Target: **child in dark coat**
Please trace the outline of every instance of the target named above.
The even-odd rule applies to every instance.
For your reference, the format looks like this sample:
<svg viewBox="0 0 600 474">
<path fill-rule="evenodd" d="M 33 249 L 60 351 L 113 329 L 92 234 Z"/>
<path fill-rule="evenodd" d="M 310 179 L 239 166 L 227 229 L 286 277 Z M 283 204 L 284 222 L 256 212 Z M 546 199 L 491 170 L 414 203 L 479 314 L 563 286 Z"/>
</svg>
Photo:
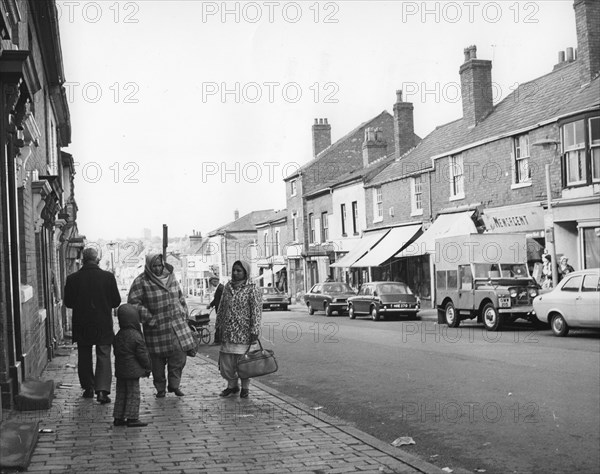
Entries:
<svg viewBox="0 0 600 474">
<path fill-rule="evenodd" d="M 151 363 L 148 351 L 142 333 L 139 314 L 134 305 L 124 304 L 119 307 L 117 312 L 120 329 L 113 341 L 115 359 L 116 395 L 113 414 L 115 426 L 142 427 L 148 424 L 139 420 L 140 392 L 139 377 L 148 377 L 151 372 Z"/>
</svg>

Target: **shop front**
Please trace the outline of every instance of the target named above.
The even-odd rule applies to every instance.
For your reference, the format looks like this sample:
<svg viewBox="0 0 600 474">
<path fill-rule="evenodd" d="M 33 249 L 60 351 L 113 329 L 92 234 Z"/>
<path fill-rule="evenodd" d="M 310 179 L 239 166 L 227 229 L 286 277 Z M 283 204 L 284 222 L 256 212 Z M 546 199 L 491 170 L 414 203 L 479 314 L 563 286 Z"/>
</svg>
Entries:
<svg viewBox="0 0 600 474">
<path fill-rule="evenodd" d="M 485 224 L 485 233 L 495 234 L 524 233 L 527 238 L 527 259 L 530 273 L 540 284 L 542 279 L 541 269 L 542 267 L 542 257 L 545 247 L 544 215 L 547 213 L 539 202 L 508 206 L 494 208 L 484 209 L 481 216 Z M 513 252 L 513 249 L 502 249 L 507 252 Z"/>
<path fill-rule="evenodd" d="M 557 258 L 563 255 L 569 257 L 569 262 L 576 270 L 600 267 L 600 195 L 576 199 L 561 199 L 553 203 L 553 215 Z"/>
</svg>

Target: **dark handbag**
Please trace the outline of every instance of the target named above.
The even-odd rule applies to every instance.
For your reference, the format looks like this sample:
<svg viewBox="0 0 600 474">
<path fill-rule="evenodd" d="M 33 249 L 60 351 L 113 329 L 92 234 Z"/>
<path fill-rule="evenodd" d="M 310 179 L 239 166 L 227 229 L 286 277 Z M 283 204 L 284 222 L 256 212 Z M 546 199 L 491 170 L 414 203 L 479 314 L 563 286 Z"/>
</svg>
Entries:
<svg viewBox="0 0 600 474">
<path fill-rule="evenodd" d="M 242 379 L 252 378 L 276 372 L 278 369 L 278 365 L 273 351 L 262 347 L 260 340 L 257 340 L 261 349 L 250 351 L 252 343 L 249 346 L 247 350 L 237 362 L 237 368 L 238 376 Z"/>
</svg>

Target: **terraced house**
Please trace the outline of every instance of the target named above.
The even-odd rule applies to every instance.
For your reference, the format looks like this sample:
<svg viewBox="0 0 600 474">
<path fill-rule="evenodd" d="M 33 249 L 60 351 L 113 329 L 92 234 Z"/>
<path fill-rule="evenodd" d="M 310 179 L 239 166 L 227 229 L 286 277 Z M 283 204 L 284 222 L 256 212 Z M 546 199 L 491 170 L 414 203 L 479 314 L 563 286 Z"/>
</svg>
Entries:
<svg viewBox="0 0 600 474">
<path fill-rule="evenodd" d="M 0 384 L 3 408 L 11 407 L 25 379 L 38 377 L 55 352 L 69 321 L 67 311 L 62 304 L 62 296 L 66 275 L 78 269 L 78 258 L 85 239 L 77 231 L 77 205 L 74 194 L 74 161 L 71 155 L 62 151 L 71 141 L 71 126 L 64 85 L 64 77 L 55 1 L 3 0 L 0 4 L 0 231 L 2 237 L 0 245 Z"/>
</svg>

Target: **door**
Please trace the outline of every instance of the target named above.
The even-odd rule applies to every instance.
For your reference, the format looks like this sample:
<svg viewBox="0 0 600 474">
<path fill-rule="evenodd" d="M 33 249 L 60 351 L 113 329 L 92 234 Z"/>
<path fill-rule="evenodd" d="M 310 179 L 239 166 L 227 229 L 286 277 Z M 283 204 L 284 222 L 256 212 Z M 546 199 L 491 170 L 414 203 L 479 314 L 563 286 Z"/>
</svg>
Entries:
<svg viewBox="0 0 600 474">
<path fill-rule="evenodd" d="M 582 319 L 576 308 L 576 304 L 580 299 L 581 294 L 580 290 L 583 277 L 582 275 L 577 275 L 569 278 L 560 289 L 560 295 L 559 293 L 560 300 L 557 305 L 562 312 L 568 324 L 579 325 L 582 323 Z"/>
<path fill-rule="evenodd" d="M 358 295 L 359 297 L 356 302 L 355 308 L 355 312 L 359 313 L 364 314 L 369 312 L 369 308 L 368 304 L 370 300 L 371 296 L 371 288 L 369 284 L 363 284 Z"/>
<path fill-rule="evenodd" d="M 591 327 L 600 328 L 600 292 L 599 281 L 600 279 L 598 274 L 586 274 L 584 277 L 580 292 L 575 301 L 575 305 L 576 313 L 580 315 L 580 323 L 582 327 Z"/>
<path fill-rule="evenodd" d="M 463 310 L 473 310 L 474 299 L 473 277 L 470 265 L 459 265 L 458 298 L 458 309 Z"/>
</svg>

